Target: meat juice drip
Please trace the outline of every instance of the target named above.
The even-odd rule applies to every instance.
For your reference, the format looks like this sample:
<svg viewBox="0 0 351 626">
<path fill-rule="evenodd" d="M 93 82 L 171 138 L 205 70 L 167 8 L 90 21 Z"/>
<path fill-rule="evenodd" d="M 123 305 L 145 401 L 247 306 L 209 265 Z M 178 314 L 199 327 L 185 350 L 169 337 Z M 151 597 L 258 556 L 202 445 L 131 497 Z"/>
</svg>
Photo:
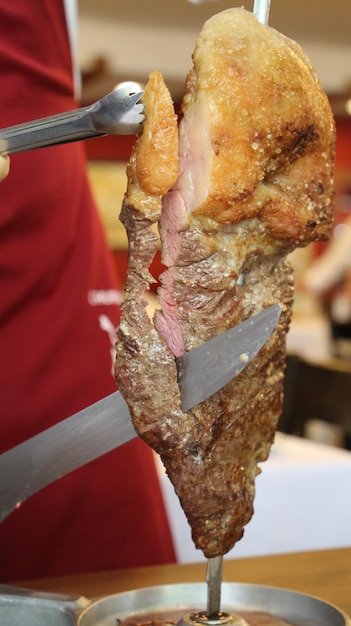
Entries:
<svg viewBox="0 0 351 626">
<path fill-rule="evenodd" d="M 197 626 L 200 624 L 208 624 L 208 626 L 224 624 L 229 624 L 233 626 L 295 626 L 295 625 L 279 617 L 266 612 L 256 611 L 240 611 L 240 615 L 223 613 L 223 622 L 221 619 L 215 620 L 206 619 L 206 615 L 203 613 L 203 621 L 198 621 L 202 611 L 192 611 L 186 616 L 183 615 L 183 611 L 179 609 L 177 610 L 161 611 L 135 615 L 135 614 L 122 620 L 116 618 L 116 626 L 180 626 L 184 625 L 193 626 Z"/>
<path fill-rule="evenodd" d="M 201 612 L 193 613 L 182 618 L 177 624 L 177 626 L 246 626 L 250 626 L 248 622 L 241 616 L 236 614 L 230 614 L 223 612 L 218 611 L 215 616 L 208 616 L 205 612 Z"/>
</svg>

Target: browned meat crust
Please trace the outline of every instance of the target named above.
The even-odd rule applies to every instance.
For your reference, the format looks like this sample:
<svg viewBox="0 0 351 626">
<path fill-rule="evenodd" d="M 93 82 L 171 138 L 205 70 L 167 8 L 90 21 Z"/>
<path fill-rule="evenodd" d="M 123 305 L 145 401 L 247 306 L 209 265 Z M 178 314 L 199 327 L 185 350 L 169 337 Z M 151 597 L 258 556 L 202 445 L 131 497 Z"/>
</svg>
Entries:
<svg viewBox="0 0 351 626">
<path fill-rule="evenodd" d="M 240 537 L 253 512 L 254 482 L 259 463 L 267 459 L 281 411 L 285 354 L 285 336 L 289 325 L 293 295 L 291 270 L 285 259 L 287 252 L 310 241 L 326 238 L 332 221 L 334 126 L 328 102 L 308 61 L 298 45 L 257 22 L 253 15 L 241 9 L 231 9 L 209 19 L 200 35 L 193 55 L 194 67 L 188 76 L 179 131 L 179 178 L 164 199 L 160 221 L 163 261 L 168 269 L 164 272 L 159 297 L 162 309 L 151 323 L 146 314 L 143 296 L 151 278 L 147 269 L 158 245 L 150 224 L 160 216 L 147 208 L 156 198 L 138 187 L 139 198 L 131 193 L 135 184 L 129 167 L 130 184 L 121 212 L 130 240 L 129 272 L 117 347 L 116 378 L 130 408 L 137 431 L 160 454 L 189 521 L 196 546 L 208 557 L 226 553 Z M 231 383 L 213 397 L 185 414 L 181 410 L 174 358 L 275 302 L 281 302 L 283 312 L 278 327 L 253 362 Z M 165 146 L 160 142 L 159 149 L 172 156 L 175 143 Z M 147 140 L 143 133 L 140 144 Z"/>
</svg>

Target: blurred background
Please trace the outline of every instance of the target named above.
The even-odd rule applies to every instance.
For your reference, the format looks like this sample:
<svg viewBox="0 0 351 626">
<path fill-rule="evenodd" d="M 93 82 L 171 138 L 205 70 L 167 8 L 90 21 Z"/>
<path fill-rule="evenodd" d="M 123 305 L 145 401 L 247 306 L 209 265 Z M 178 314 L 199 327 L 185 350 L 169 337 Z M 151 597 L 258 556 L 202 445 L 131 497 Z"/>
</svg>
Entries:
<svg viewBox="0 0 351 626">
<path fill-rule="evenodd" d="M 162 71 L 175 99 L 181 98 L 185 75 L 188 70 L 195 39 L 203 24 L 213 13 L 235 6 L 242 6 L 252 11 L 253 1 L 235 2 L 228 0 L 211 1 L 196 5 L 184 0 L 98 0 L 79 0 L 79 58 L 82 69 L 94 71 L 94 64 L 99 73 L 99 63 L 105 63 L 105 74 L 111 73 L 110 81 L 134 79 L 143 82 L 151 70 L 156 69 Z M 350 40 L 351 4 L 349 0 L 307 0 L 271 0 L 270 25 L 300 43 L 312 61 L 325 89 L 333 99 L 334 111 L 343 114 L 342 99 L 351 97 L 351 44 Z M 99 78 L 102 84 L 103 74 L 101 66 Z M 95 81 L 95 90 L 100 91 L 99 83 Z"/>
<path fill-rule="evenodd" d="M 299 43 L 308 55 L 328 96 L 334 115 L 337 129 L 335 223 L 329 244 L 312 245 L 291 255 L 295 271 L 295 287 L 296 291 L 293 320 L 288 337 L 288 364 L 286 382 L 285 407 L 280 426 L 280 430 L 351 449 L 351 1 L 347 0 L 271 0 L 270 25 Z M 78 31 L 79 35 L 77 55 L 82 74 L 82 105 L 90 104 L 110 91 L 122 81 L 134 81 L 143 86 L 151 70 L 162 71 L 177 108 L 182 97 L 185 77 L 191 66 L 191 56 L 196 38 L 205 20 L 218 11 L 238 5 L 252 11 L 253 1 L 235 2 L 223 0 L 194 4 L 183 0 L 79 0 Z M 117 219 L 126 185 L 125 168 L 134 140 L 130 137 L 109 137 L 86 142 L 89 159 L 89 174 L 119 275 L 123 283 L 126 269 L 127 242 L 123 227 Z M 158 273 L 159 259 L 155 258 L 153 272 Z"/>
</svg>

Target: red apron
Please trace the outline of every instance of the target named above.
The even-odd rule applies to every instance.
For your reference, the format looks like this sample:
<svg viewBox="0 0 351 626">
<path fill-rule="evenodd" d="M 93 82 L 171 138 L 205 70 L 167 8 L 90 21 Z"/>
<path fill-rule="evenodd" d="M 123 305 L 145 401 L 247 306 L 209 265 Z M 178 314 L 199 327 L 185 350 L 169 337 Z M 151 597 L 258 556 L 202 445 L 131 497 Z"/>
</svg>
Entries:
<svg viewBox="0 0 351 626">
<path fill-rule="evenodd" d="M 112 370 L 114 329 L 118 321 L 119 292 L 112 260 L 87 182 L 84 149 L 81 144 L 70 144 L 12 156 L 10 176 L 0 185 L 0 453 L 113 391 L 115 386 Z M 63 478 L 34 496 L 0 524 L 0 582 L 22 579 L 144 565 L 174 561 L 174 552 L 152 454 L 142 440 L 135 440 Z M 14 0 L 0 0 L 0 127 L 74 108 L 71 59 L 63 4 L 62 0 Z"/>
</svg>

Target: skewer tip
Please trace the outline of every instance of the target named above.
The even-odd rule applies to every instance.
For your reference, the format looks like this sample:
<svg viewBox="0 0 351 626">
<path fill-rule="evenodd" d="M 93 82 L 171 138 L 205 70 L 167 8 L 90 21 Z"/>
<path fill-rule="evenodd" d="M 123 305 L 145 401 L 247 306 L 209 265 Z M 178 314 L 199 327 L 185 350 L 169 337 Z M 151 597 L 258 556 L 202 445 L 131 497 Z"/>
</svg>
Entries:
<svg viewBox="0 0 351 626">
<path fill-rule="evenodd" d="M 253 11 L 254 14 L 258 20 L 260 22 L 265 25 L 269 24 L 268 23 L 269 14 L 270 6 L 270 1 L 272 0 L 254 0 L 254 4 Z"/>
</svg>

